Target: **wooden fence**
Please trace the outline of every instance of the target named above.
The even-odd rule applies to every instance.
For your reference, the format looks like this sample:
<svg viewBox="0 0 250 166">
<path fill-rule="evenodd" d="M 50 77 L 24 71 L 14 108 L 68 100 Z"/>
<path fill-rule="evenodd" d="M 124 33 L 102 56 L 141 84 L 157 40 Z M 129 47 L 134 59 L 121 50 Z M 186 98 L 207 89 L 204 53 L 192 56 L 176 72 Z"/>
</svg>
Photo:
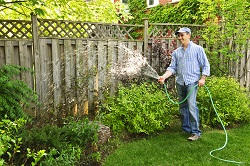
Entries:
<svg viewBox="0 0 250 166">
<path fill-rule="evenodd" d="M 160 73 L 164 72 L 165 65 L 161 64 L 163 59 L 156 48 L 160 48 L 162 53 L 167 56 L 179 45 L 174 36 L 174 31 L 184 25 L 178 24 L 149 24 L 146 19 L 144 25 L 130 25 L 108 24 L 54 20 L 37 19 L 36 15 L 32 17 L 31 21 L 13 20 L 0 20 L 0 66 L 6 64 L 16 64 L 34 69 L 35 75 L 28 73 L 23 73 L 19 77 L 38 93 L 41 106 L 40 113 L 49 113 L 56 115 L 63 116 L 69 114 L 79 115 L 86 114 L 95 114 L 97 109 L 98 103 L 103 97 L 104 93 L 107 89 L 112 95 L 117 87 L 118 80 L 111 75 L 110 70 L 115 64 L 123 59 L 127 54 L 122 48 L 124 45 L 132 50 L 136 50 L 147 57 L 149 64 Z M 243 53 L 246 55 L 237 62 L 231 64 L 230 69 L 236 78 L 239 78 L 241 84 L 249 89 L 250 75 L 249 48 Z M 187 25 L 192 28 L 193 36 L 198 33 L 204 27 L 196 25 Z M 144 33 L 142 39 L 137 39 L 132 36 L 133 32 L 139 32 Z M 198 44 L 206 47 L 205 41 L 199 40 Z M 158 47 L 156 41 L 160 41 L 161 45 Z M 159 68 L 155 67 L 162 66 Z"/>
</svg>

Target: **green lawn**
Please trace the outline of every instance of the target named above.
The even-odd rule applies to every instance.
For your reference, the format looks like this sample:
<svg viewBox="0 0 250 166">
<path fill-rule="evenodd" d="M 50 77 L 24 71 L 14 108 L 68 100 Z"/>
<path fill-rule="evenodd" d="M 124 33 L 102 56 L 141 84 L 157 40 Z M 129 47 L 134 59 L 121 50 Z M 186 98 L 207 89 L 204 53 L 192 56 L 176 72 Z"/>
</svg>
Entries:
<svg viewBox="0 0 250 166">
<path fill-rule="evenodd" d="M 235 164 L 224 162 L 213 158 L 208 154 L 212 150 L 218 148 L 224 145 L 225 139 L 225 135 L 223 130 L 210 130 L 204 131 L 201 139 L 195 142 L 191 142 L 186 140 L 188 136 L 175 127 L 168 130 L 158 135 L 151 136 L 139 140 L 135 140 L 131 142 L 122 144 L 116 151 L 107 157 L 105 161 L 104 166 L 165 166 L 172 165 L 170 166 L 183 165 L 205 165 L 203 166 L 212 165 L 219 165 L 217 166 L 226 165 L 235 165 Z M 213 153 L 215 156 L 220 157 L 224 159 L 241 161 L 246 163 L 242 165 L 250 165 L 250 124 L 241 127 L 232 129 L 227 131 L 229 140 L 227 146 L 222 151 L 218 151 Z"/>
</svg>

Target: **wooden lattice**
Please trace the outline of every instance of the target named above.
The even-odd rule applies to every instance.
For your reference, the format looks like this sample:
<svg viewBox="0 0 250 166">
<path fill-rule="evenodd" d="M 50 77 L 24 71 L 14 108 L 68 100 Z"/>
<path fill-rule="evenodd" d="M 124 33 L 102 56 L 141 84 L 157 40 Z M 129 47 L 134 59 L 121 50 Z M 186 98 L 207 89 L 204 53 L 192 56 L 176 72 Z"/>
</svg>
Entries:
<svg viewBox="0 0 250 166">
<path fill-rule="evenodd" d="M 175 36 L 175 32 L 181 27 L 188 27 L 190 28 L 192 32 L 192 36 L 194 39 L 199 38 L 197 39 L 201 38 L 202 32 L 202 28 L 203 30 L 204 26 L 198 25 L 176 24 L 149 24 L 149 38 L 151 38 L 151 39 L 156 37 L 165 38 L 169 38 L 169 39 L 177 37 Z"/>
<path fill-rule="evenodd" d="M 0 38 L 8 39 L 13 38 L 21 39 L 22 38 L 32 38 L 32 30 L 31 21 L 19 20 L 0 20 Z"/>
<path fill-rule="evenodd" d="M 96 23 L 84 22 L 74 21 L 56 20 L 52 20 L 46 19 L 40 20 L 39 18 L 39 25 L 38 23 L 39 29 L 39 36 L 42 37 L 48 37 L 69 38 L 84 38 L 105 39 L 134 39 L 134 37 L 130 34 L 136 30 L 137 32 L 139 28 L 143 29 L 143 25 L 134 26 L 136 25 L 128 25 L 108 24 Z"/>
</svg>

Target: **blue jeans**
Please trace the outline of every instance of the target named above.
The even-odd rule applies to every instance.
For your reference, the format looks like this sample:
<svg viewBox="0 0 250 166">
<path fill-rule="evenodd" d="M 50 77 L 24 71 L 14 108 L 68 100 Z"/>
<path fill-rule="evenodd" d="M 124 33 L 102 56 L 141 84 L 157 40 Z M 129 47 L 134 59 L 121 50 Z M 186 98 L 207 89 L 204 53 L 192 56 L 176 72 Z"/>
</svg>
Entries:
<svg viewBox="0 0 250 166">
<path fill-rule="evenodd" d="M 180 110 L 181 117 L 182 123 L 182 129 L 186 132 L 200 136 L 201 134 L 201 132 L 199 128 L 199 111 L 196 102 L 196 98 L 198 90 L 198 86 L 197 85 L 186 101 L 179 106 Z M 177 89 L 179 100 L 180 101 L 181 101 L 186 98 L 186 97 L 193 88 L 197 83 L 196 81 L 195 83 L 194 83 L 187 85 L 179 85 L 177 82 Z"/>
</svg>

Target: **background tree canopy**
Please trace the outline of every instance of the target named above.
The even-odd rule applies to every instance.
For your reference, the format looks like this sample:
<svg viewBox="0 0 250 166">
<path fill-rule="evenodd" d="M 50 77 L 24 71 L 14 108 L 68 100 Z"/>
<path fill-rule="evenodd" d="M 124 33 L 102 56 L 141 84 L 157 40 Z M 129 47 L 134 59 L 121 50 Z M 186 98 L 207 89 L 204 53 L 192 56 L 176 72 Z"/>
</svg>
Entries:
<svg viewBox="0 0 250 166">
<path fill-rule="evenodd" d="M 36 0 L 16 1 L 12 1 L 0 0 L 0 19 L 30 19 L 30 13 L 32 12 L 36 14 L 41 18 L 59 19 L 72 20 L 84 21 L 95 22 L 116 23 L 125 21 L 132 17 L 130 15 L 127 11 L 126 13 L 126 8 L 123 4 L 119 3 L 113 3 L 109 0 L 102 0 L 88 1 L 90 2 L 85 1 L 65 0 Z"/>
</svg>

